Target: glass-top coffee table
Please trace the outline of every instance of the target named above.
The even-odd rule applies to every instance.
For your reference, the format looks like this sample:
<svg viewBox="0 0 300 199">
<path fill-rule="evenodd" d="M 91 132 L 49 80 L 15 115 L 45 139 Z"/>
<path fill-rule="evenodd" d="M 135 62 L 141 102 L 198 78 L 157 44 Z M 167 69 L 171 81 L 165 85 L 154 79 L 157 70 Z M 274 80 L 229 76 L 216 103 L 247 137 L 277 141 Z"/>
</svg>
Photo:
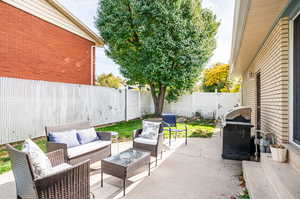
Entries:
<svg viewBox="0 0 300 199">
<path fill-rule="evenodd" d="M 121 153 L 101 160 L 101 187 L 103 187 L 103 173 L 105 173 L 121 179 L 123 180 L 123 194 L 125 197 L 126 181 L 127 179 L 144 171 L 148 168 L 148 176 L 150 176 L 150 152 L 143 151 L 138 149 L 128 149 L 128 150 L 121 152 Z"/>
</svg>

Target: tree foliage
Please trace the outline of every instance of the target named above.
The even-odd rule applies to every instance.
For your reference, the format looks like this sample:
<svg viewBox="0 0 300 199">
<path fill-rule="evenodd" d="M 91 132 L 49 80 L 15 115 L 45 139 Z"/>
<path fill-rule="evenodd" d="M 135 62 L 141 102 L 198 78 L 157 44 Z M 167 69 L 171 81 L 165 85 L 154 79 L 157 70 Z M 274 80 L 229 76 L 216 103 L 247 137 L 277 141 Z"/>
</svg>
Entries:
<svg viewBox="0 0 300 199">
<path fill-rule="evenodd" d="M 96 81 L 96 85 L 105 87 L 116 88 L 120 88 L 122 85 L 122 79 L 119 77 L 114 76 L 111 72 L 110 74 L 102 74 L 98 76 Z"/>
<path fill-rule="evenodd" d="M 123 76 L 128 79 L 128 84 L 143 86 L 148 85 L 150 86 L 156 113 L 161 114 L 165 96 L 168 101 L 176 100 L 178 96 L 194 88 L 194 84 L 199 78 L 200 70 L 212 55 L 213 51 L 216 46 L 215 36 L 219 25 L 214 14 L 210 10 L 201 8 L 200 0 L 101 0 L 99 4 L 96 25 L 108 48 L 106 51 L 107 55 L 120 65 L 120 70 Z"/>
<path fill-rule="evenodd" d="M 240 86 L 239 82 L 234 82 L 230 81 L 229 76 L 229 66 L 228 64 L 224 64 L 218 63 L 213 66 L 213 67 L 205 69 L 202 73 L 203 75 L 203 79 L 202 86 L 204 91 L 207 92 L 213 92 L 217 89 L 218 92 L 239 92 Z"/>
</svg>

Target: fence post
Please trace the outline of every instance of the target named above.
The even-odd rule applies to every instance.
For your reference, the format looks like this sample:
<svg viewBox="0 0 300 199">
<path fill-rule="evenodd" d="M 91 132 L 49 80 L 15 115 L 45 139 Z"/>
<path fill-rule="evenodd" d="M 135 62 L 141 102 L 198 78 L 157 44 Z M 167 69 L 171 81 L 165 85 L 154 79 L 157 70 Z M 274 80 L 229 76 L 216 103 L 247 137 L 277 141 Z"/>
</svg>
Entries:
<svg viewBox="0 0 300 199">
<path fill-rule="evenodd" d="M 125 89 L 125 121 L 128 121 L 128 87 L 126 84 Z"/>
<path fill-rule="evenodd" d="M 138 97 L 139 95 L 138 100 L 138 104 L 139 108 L 138 106 L 139 110 L 139 112 L 141 119 L 143 115 L 142 112 L 142 107 L 141 109 L 142 104 L 141 106 L 142 101 L 141 96 L 141 88 L 139 88 L 138 95 L 139 93 Z"/>
<path fill-rule="evenodd" d="M 218 96 L 218 91 L 219 90 L 215 89 L 216 101 L 216 113 L 215 120 L 218 120 L 219 114 L 219 109 Z"/>
</svg>

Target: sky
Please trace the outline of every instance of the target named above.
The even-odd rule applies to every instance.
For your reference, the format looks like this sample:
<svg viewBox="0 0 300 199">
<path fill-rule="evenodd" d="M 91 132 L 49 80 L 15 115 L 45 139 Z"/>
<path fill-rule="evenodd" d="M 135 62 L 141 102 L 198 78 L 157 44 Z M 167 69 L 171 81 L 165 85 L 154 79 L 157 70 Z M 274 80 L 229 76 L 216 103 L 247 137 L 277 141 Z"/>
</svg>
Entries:
<svg viewBox="0 0 300 199">
<path fill-rule="evenodd" d="M 228 63 L 229 61 L 231 50 L 231 41 L 233 21 L 234 9 L 234 0 L 202 0 L 202 6 L 211 9 L 217 15 L 217 19 L 221 22 L 216 39 L 217 39 L 217 47 L 212 57 L 207 64 L 206 67 L 208 67 L 212 64 L 219 62 Z M 61 4 L 69 10 L 72 14 L 78 18 L 84 23 L 92 30 L 96 33 L 99 33 L 94 24 L 98 4 L 98 0 L 58 0 Z M 96 75 L 104 73 L 113 73 L 114 75 L 121 76 L 118 65 L 114 63 L 111 59 L 106 56 L 103 48 L 97 48 L 96 53 Z"/>
</svg>

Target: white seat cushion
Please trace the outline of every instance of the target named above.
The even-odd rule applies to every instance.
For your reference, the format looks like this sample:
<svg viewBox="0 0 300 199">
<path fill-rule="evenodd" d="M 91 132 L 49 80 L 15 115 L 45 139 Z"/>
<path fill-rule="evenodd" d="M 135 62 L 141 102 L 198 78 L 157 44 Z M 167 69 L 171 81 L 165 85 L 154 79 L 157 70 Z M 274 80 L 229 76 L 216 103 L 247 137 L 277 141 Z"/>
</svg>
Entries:
<svg viewBox="0 0 300 199">
<path fill-rule="evenodd" d="M 136 138 L 134 140 L 135 142 L 144 144 L 155 145 L 157 144 L 157 140 L 155 139 L 149 139 L 141 137 Z"/>
<path fill-rule="evenodd" d="M 96 141 L 85 144 L 70 148 L 68 148 L 68 157 L 71 158 L 76 157 L 83 154 L 96 150 L 102 148 L 111 144 L 111 141 L 105 141 L 100 140 Z"/>
</svg>

